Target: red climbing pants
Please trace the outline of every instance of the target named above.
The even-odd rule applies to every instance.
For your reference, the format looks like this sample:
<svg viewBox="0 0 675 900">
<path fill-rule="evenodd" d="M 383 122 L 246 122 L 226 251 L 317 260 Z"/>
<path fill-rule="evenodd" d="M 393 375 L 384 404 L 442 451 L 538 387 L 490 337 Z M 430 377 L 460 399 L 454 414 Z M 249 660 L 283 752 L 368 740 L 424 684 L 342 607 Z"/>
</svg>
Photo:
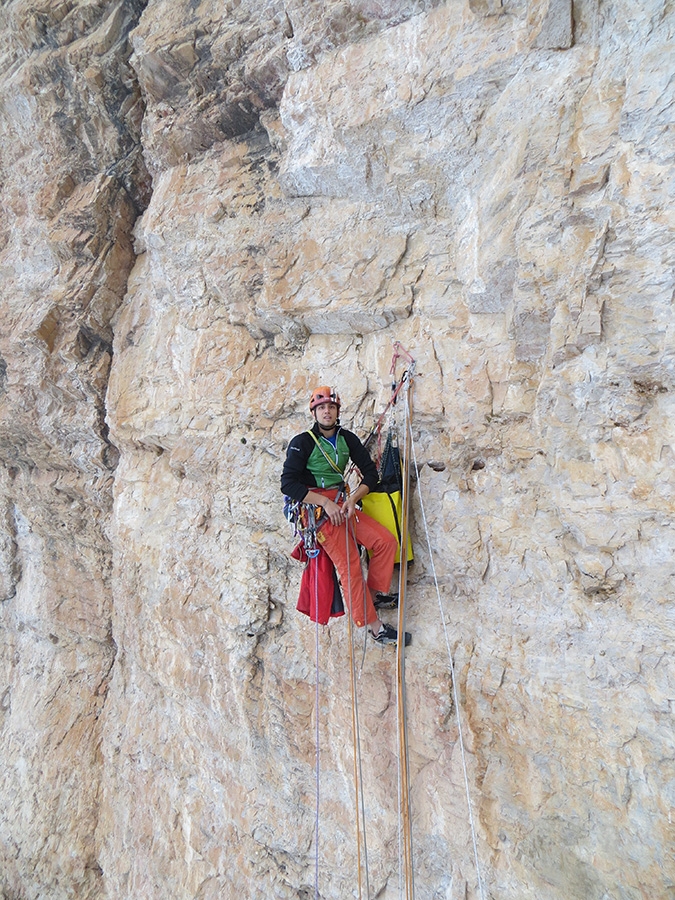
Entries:
<svg viewBox="0 0 675 900">
<path fill-rule="evenodd" d="M 347 522 L 335 527 L 328 521 L 320 529 L 317 539 L 332 561 L 338 573 L 342 587 L 345 601 L 357 626 L 373 623 L 378 617 L 373 602 L 372 592 L 389 592 L 399 541 L 386 528 L 358 509 Z M 363 578 L 360 556 L 357 544 L 371 551 L 367 582 Z M 337 496 L 337 490 L 311 488 L 333 499 Z"/>
</svg>

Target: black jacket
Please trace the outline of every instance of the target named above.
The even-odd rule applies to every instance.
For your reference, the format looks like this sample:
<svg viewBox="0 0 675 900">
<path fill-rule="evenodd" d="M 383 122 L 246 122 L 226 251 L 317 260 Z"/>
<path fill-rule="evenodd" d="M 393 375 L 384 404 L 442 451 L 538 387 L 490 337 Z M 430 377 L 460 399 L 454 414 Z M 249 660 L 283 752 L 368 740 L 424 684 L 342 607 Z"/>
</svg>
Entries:
<svg viewBox="0 0 675 900">
<path fill-rule="evenodd" d="M 293 500 L 302 501 L 309 490 L 318 486 L 314 477 L 307 468 L 307 462 L 316 445 L 310 434 L 306 431 L 295 436 L 289 443 L 281 477 L 281 492 Z M 377 468 L 359 438 L 352 432 L 338 426 L 338 432 L 346 441 L 351 459 L 360 471 L 364 483 L 372 490 L 377 486 L 378 480 Z M 318 438 L 320 434 L 318 422 L 311 428 Z"/>
</svg>

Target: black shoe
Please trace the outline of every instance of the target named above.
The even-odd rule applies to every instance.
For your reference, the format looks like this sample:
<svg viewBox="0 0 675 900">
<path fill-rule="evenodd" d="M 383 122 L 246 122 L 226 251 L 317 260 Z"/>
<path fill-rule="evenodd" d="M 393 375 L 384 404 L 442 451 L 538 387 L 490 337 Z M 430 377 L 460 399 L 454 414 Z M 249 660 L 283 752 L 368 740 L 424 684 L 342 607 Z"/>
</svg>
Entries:
<svg viewBox="0 0 675 900">
<path fill-rule="evenodd" d="M 398 640 L 398 635 L 397 630 L 390 625 L 383 622 L 377 634 L 370 632 L 373 640 L 381 644 L 396 644 Z M 411 634 L 405 631 L 405 646 L 409 646 L 411 642 L 412 638 Z"/>
<path fill-rule="evenodd" d="M 374 605 L 376 609 L 394 609 L 398 608 L 399 595 L 396 593 L 390 593 L 376 592 L 374 598 Z"/>
</svg>

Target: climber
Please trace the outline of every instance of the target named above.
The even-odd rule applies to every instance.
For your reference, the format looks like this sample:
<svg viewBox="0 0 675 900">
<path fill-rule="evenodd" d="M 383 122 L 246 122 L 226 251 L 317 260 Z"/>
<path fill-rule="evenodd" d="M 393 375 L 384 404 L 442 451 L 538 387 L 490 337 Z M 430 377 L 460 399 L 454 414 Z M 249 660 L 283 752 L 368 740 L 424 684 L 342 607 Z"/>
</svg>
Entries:
<svg viewBox="0 0 675 900">
<path fill-rule="evenodd" d="M 309 407 L 315 421 L 311 429 L 296 435 L 289 444 L 281 478 L 281 491 L 292 500 L 322 507 L 326 518 L 318 532 L 317 539 L 332 561 L 338 573 L 354 621 L 360 628 L 366 623 L 374 640 L 382 644 L 397 643 L 397 630 L 379 619 L 376 603 L 384 608 L 394 605 L 396 596 L 389 594 L 398 542 L 388 530 L 357 508 L 357 502 L 377 485 L 378 477 L 375 465 L 357 436 L 339 425 L 341 402 L 339 396 L 333 389 L 323 386 L 312 391 Z M 362 483 L 349 494 L 343 478 L 349 458 L 361 473 Z M 364 583 L 358 547 L 359 543 L 371 552 L 367 582 Z M 410 633 L 405 633 L 405 645 L 410 644 Z"/>
</svg>

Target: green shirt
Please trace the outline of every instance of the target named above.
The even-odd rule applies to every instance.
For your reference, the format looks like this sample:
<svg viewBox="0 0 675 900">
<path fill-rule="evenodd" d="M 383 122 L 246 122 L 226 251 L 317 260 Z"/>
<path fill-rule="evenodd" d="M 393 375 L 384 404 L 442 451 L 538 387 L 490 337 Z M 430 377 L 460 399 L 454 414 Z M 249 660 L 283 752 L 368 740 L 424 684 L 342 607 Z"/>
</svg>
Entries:
<svg viewBox="0 0 675 900">
<path fill-rule="evenodd" d="M 337 487 L 342 484 L 342 477 L 348 462 L 350 455 L 346 440 L 342 435 L 338 434 L 336 447 L 327 439 L 322 436 L 318 438 L 321 448 L 315 446 L 307 462 L 307 468 L 315 478 L 318 487 L 328 488 Z M 337 466 L 340 471 L 335 471 L 328 460 L 332 460 Z"/>
</svg>

